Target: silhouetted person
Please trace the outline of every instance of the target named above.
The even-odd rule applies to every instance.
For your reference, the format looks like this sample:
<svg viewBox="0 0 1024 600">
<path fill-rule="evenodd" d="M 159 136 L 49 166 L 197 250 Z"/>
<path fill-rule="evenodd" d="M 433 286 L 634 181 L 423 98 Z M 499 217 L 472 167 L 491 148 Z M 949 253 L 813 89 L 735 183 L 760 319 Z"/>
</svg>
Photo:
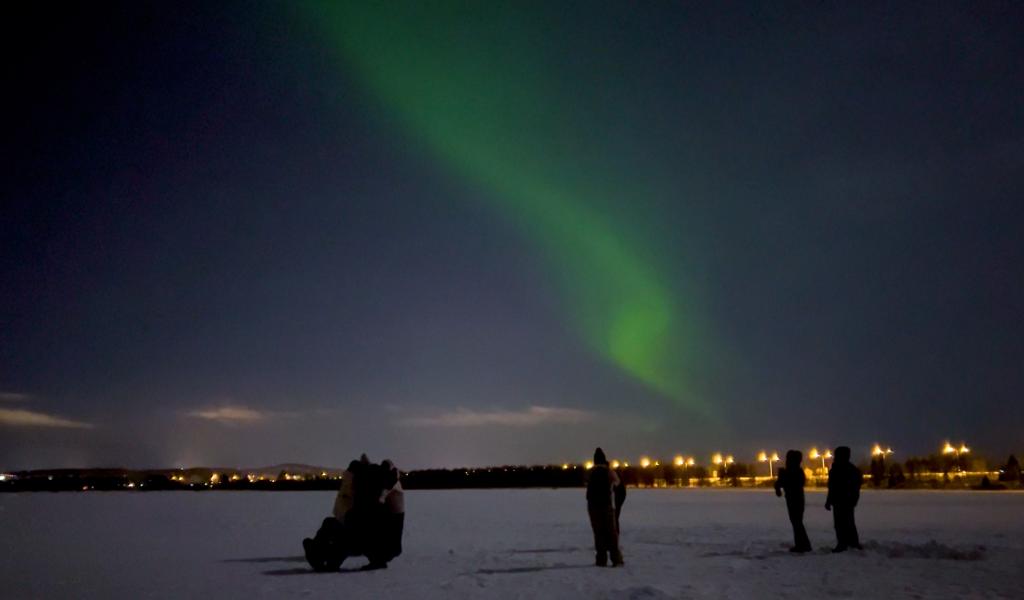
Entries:
<svg viewBox="0 0 1024 600">
<path fill-rule="evenodd" d="M 381 492 L 381 509 L 377 514 L 377 522 L 368 544 L 367 555 L 371 563 L 362 568 L 369 570 L 387 567 L 387 563 L 402 553 L 401 541 L 404 527 L 404 492 L 400 482 L 400 473 L 391 460 L 384 460 L 381 465 L 381 472 L 383 480 L 383 488 Z"/>
<path fill-rule="evenodd" d="M 358 461 L 353 461 L 345 473 L 342 485 L 333 508 L 334 515 L 325 519 L 314 538 L 304 538 L 303 545 L 306 558 L 315 571 L 337 570 L 345 559 L 352 556 L 365 555 L 371 560 L 363 569 L 385 568 L 388 561 L 400 553 L 401 526 L 395 527 L 397 519 L 389 519 L 388 509 L 385 504 L 389 494 L 397 485 L 397 471 L 391 464 L 379 465 L 371 463 L 364 453 Z M 404 504 L 399 496 L 392 496 L 392 507 L 401 514 L 401 520 L 404 525 Z M 399 545 L 395 552 L 395 532 L 397 528 Z"/>
<path fill-rule="evenodd" d="M 589 470 L 586 496 L 589 517 L 594 536 L 597 566 L 607 566 L 609 553 L 614 566 L 622 566 L 623 559 L 619 545 L 619 532 L 614 500 L 614 488 L 620 483 L 617 474 L 610 468 L 602 448 L 596 448 L 594 455 L 594 466 Z"/>
<path fill-rule="evenodd" d="M 828 493 L 825 508 L 832 511 L 837 539 L 837 544 L 832 552 L 842 552 L 850 548 L 861 549 L 855 522 L 854 511 L 859 499 L 863 478 L 859 469 L 850 462 L 850 447 L 840 446 L 835 449 L 833 462 L 828 479 Z"/>
<path fill-rule="evenodd" d="M 354 506 L 354 488 L 356 473 L 361 469 L 361 463 L 353 459 L 348 467 L 342 474 L 342 483 L 336 497 L 333 512 L 334 517 L 339 521 L 344 523 L 346 515 Z"/>
<path fill-rule="evenodd" d="M 782 496 L 784 491 L 788 515 L 793 528 L 795 542 L 790 552 L 801 553 L 811 551 L 812 549 L 803 521 L 803 517 L 805 506 L 804 488 L 805 484 L 805 475 L 801 466 L 802 454 L 799 450 L 788 450 L 786 457 L 786 466 L 780 469 L 774 487 L 777 496 Z"/>
<path fill-rule="evenodd" d="M 352 533 L 353 516 L 356 489 L 369 462 L 364 453 L 359 461 L 353 460 L 342 475 L 342 483 L 334 503 L 331 516 L 324 519 L 321 526 L 313 538 L 304 538 L 303 543 L 305 557 L 312 568 L 317 571 L 330 571 L 337 570 L 343 561 L 355 551 L 355 537 Z"/>
<path fill-rule="evenodd" d="M 621 511 L 626 497 L 626 488 L 625 484 L 618 475 L 616 472 L 616 477 L 618 478 L 619 482 L 613 486 L 613 495 L 615 510 L 616 527 L 618 531 L 621 531 L 620 522 Z"/>
</svg>

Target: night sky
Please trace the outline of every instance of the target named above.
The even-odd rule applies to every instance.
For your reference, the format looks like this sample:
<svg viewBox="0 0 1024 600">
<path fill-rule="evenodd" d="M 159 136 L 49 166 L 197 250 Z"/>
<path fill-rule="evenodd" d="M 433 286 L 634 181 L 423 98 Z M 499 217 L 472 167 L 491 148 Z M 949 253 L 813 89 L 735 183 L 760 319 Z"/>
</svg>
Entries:
<svg viewBox="0 0 1024 600">
<path fill-rule="evenodd" d="M 901 455 L 932 452 L 947 438 L 1001 459 L 1024 444 L 1024 6 L 998 2 L 924 5 L 568 2 L 376 3 L 60 3 L 4 9 L 4 188 L 0 206 L 0 467 L 256 465 L 288 461 L 341 466 L 363 451 L 406 467 L 581 461 L 599 444 L 620 459 L 727 451 L 749 461 L 757 450 L 889 444 Z"/>
</svg>

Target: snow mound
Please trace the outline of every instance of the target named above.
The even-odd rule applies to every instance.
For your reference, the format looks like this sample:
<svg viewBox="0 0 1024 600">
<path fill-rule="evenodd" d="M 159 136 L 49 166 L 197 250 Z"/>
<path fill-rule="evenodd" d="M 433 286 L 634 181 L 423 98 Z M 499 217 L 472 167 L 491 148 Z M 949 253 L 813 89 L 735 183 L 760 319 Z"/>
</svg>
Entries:
<svg viewBox="0 0 1024 600">
<path fill-rule="evenodd" d="M 631 600 L 659 600 L 675 598 L 675 596 L 664 591 L 654 586 L 648 585 L 644 585 L 615 590 L 614 598 L 623 598 Z"/>
<path fill-rule="evenodd" d="M 979 545 L 964 547 L 955 547 L 939 543 L 934 540 L 921 544 L 910 544 L 895 542 L 868 542 L 864 544 L 864 549 L 881 552 L 890 558 L 906 558 L 935 559 L 961 561 L 973 561 L 982 560 L 985 556 L 986 546 Z"/>
</svg>

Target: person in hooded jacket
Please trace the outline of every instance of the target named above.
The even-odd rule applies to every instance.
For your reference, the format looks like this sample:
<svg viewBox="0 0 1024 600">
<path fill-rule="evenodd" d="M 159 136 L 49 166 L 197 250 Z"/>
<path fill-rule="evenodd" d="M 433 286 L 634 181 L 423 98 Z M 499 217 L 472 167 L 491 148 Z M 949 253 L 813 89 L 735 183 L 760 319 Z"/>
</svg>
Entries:
<svg viewBox="0 0 1024 600">
<path fill-rule="evenodd" d="M 597 448 L 594 454 L 593 467 L 589 470 L 586 496 L 588 513 L 594 537 L 597 566 L 607 566 L 610 553 L 612 566 L 622 566 L 623 559 L 619 543 L 619 532 L 614 499 L 614 490 L 620 483 L 619 476 L 611 469 L 602 448 Z"/>
<path fill-rule="evenodd" d="M 382 480 L 383 488 L 381 492 L 381 509 L 378 513 L 375 535 L 368 556 L 370 563 L 363 568 L 368 569 L 387 568 L 387 563 L 402 553 L 402 540 L 405 513 L 404 504 L 404 493 L 400 480 L 400 472 L 391 460 L 384 460 L 381 465 Z"/>
<path fill-rule="evenodd" d="M 842 552 L 850 548 L 861 549 L 855 522 L 854 510 L 858 502 L 863 479 L 861 471 L 850 462 L 851 448 L 844 446 L 835 448 L 833 463 L 828 475 L 828 491 L 825 508 L 833 512 L 834 524 L 838 543 L 832 552 Z"/>
<path fill-rule="evenodd" d="M 363 518 L 356 509 L 356 497 L 360 490 L 371 484 L 368 474 L 372 466 L 364 453 L 358 461 L 352 461 L 342 476 L 342 484 L 336 497 L 331 516 L 324 519 L 314 538 L 305 538 L 302 544 L 307 561 L 315 571 L 330 571 L 337 570 L 345 559 L 351 555 L 361 553 L 362 542 L 359 536 L 360 531 L 357 525 Z"/>
<path fill-rule="evenodd" d="M 626 498 L 626 488 L 625 484 L 616 472 L 619 482 L 613 487 L 613 498 L 615 507 L 616 528 L 621 532 L 620 518 L 622 507 Z"/>
<path fill-rule="evenodd" d="M 789 450 L 786 455 L 786 466 L 780 469 L 774 487 L 777 496 L 782 496 L 784 491 L 788 515 L 793 528 L 795 544 L 790 548 L 790 552 L 800 553 L 809 552 L 812 548 L 803 521 L 805 502 L 804 490 L 805 480 L 805 475 L 801 465 L 802 453 L 797 450 Z"/>
<path fill-rule="evenodd" d="M 336 497 L 333 512 L 334 517 L 341 523 L 345 523 L 345 518 L 348 513 L 354 506 L 355 482 L 356 474 L 362 465 L 359 461 L 353 460 L 348 467 L 342 474 L 342 484 Z"/>
</svg>

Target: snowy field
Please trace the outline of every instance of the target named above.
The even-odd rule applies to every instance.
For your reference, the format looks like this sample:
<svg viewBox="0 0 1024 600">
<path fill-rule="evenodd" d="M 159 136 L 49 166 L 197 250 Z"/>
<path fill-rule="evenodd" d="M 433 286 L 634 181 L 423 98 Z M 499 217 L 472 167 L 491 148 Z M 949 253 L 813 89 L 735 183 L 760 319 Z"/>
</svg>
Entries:
<svg viewBox="0 0 1024 600">
<path fill-rule="evenodd" d="M 300 539 L 313 532 L 332 505 L 333 493 L 223 492 L 0 494 L 0 598 L 246 598 L 333 597 L 344 598 L 802 598 L 1024 598 L 1024 494 L 960 492 L 865 492 L 857 517 L 866 550 L 837 556 L 827 552 L 833 541 L 830 514 L 822 510 L 823 494 L 808 492 L 807 526 L 816 551 L 806 556 L 789 555 L 790 531 L 783 501 L 763 490 L 631 490 L 622 515 L 624 569 L 595 568 L 582 490 L 408 491 L 404 553 L 385 571 L 354 572 L 366 559 L 350 559 L 340 573 L 312 574 L 301 557 Z"/>
</svg>

